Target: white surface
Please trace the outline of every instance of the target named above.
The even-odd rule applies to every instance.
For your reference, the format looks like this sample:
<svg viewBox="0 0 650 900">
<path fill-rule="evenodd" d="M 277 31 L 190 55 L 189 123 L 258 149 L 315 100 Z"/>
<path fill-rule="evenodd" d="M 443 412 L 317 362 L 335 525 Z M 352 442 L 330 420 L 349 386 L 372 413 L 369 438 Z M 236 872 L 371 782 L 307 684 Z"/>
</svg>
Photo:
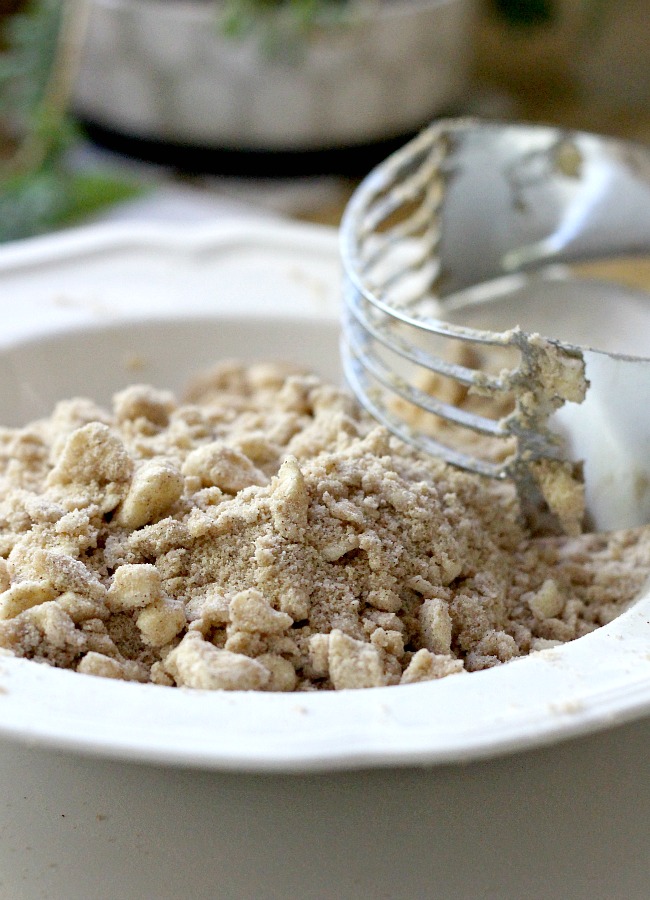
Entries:
<svg viewBox="0 0 650 900">
<path fill-rule="evenodd" d="M 112 682 L 44 668 L 25 661 L 2 659 L 0 706 L 0 894 L 1 900 L 170 900 L 179 896 L 241 900 L 452 897 L 492 900 L 610 900 L 646 898 L 650 863 L 647 851 L 650 799 L 647 757 L 650 719 L 548 748 L 464 765 L 401 769 L 395 764 L 466 758 L 565 737 L 647 712 L 650 693 L 648 599 L 616 622 L 568 647 L 493 670 L 425 685 L 313 696 L 209 695 Z M 104 392 L 130 375 L 128 366 L 113 364 L 115 342 L 133 340 L 156 312 L 155 336 L 171 354 L 167 370 L 147 366 L 152 344 L 145 346 L 145 373 L 161 383 L 177 383 L 184 375 L 175 365 L 201 364 L 207 352 L 219 353 L 219 315 L 238 313 L 244 346 L 234 346 L 234 332 L 222 330 L 229 352 L 259 353 L 260 334 L 246 343 L 246 322 L 258 329 L 260 301 L 276 320 L 289 313 L 319 336 L 318 342 L 293 347 L 328 369 L 337 362 L 333 321 L 338 295 L 336 240 L 329 231 L 288 226 L 246 226 L 192 235 L 98 231 L 33 242 L 0 251 L 0 303 L 3 314 L 1 410 L 19 418 L 77 384 Z M 207 768 L 302 770 L 384 763 L 390 769 L 296 775 L 188 771 L 179 762 Z M 53 751 L 55 745 L 102 755 L 175 763 L 173 769 Z M 169 322 L 182 319 L 188 332 L 184 346 L 169 343 Z M 27 404 L 6 398 L 27 381 L 36 387 Z M 66 358 L 65 378 L 53 377 L 52 361 Z M 19 364 L 16 343 L 28 352 Z M 38 377 L 44 360 L 50 377 Z"/>
<path fill-rule="evenodd" d="M 305 900 L 607 900 L 647 900 L 650 871 L 648 848 L 650 797 L 647 757 L 650 723 L 646 721 L 551 748 L 463 766 L 292 776 L 257 776 L 183 771 L 88 759 L 0 744 L 0 900 Z"/>
</svg>

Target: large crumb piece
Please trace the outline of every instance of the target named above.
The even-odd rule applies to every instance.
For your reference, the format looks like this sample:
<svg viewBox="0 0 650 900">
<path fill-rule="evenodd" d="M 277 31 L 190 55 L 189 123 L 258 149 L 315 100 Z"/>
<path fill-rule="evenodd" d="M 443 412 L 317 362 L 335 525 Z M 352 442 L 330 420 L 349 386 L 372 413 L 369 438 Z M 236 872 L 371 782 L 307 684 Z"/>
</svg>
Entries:
<svg viewBox="0 0 650 900">
<path fill-rule="evenodd" d="M 143 642 L 154 647 L 165 647 L 182 631 L 186 624 L 186 615 L 184 605 L 181 601 L 165 598 L 156 601 L 146 607 L 137 614 L 135 621 Z"/>
<path fill-rule="evenodd" d="M 60 403 L 48 418 L 19 429 L 0 429 L 0 651 L 101 677 L 194 689 L 264 691 L 339 690 L 412 684 L 506 664 L 525 655 L 581 637 L 616 617 L 641 591 L 650 573 L 650 529 L 573 537 L 537 537 L 523 528 L 514 491 L 457 471 L 402 444 L 362 413 L 344 392 L 281 365 L 226 362 L 195 381 L 187 402 L 147 385 L 135 385 L 115 395 L 110 412 L 81 397 Z M 568 482 L 552 473 L 544 490 L 566 520 L 579 509 Z M 568 397 L 573 380 L 557 384 Z"/>
<path fill-rule="evenodd" d="M 109 609 L 114 612 L 129 610 L 149 606 L 162 598 L 162 583 L 159 571 L 151 564 L 140 563 L 138 564 L 125 564 L 116 569 L 110 586 L 106 595 L 106 602 Z"/>
<path fill-rule="evenodd" d="M 144 463 L 135 474 L 128 491 L 117 513 L 116 520 L 119 525 L 133 530 L 160 519 L 166 515 L 182 495 L 184 488 L 184 481 L 182 476 L 172 464 L 166 461 L 151 460 Z"/>
<path fill-rule="evenodd" d="M 80 673 L 121 680 L 132 681 L 141 681 L 146 679 L 146 670 L 136 663 L 128 660 L 119 660 L 94 651 L 90 651 L 82 657 L 75 670 Z"/>
<path fill-rule="evenodd" d="M 24 611 L 49 600 L 53 600 L 57 593 L 53 586 L 48 581 L 31 581 L 27 580 L 14 584 L 0 596 L 0 619 L 12 619 Z"/>
<path fill-rule="evenodd" d="M 266 686 L 270 678 L 269 670 L 262 664 L 241 654 L 218 648 L 193 632 L 185 637 L 178 647 L 170 652 L 165 661 L 165 668 L 178 685 L 209 690 L 260 690 Z"/>
<path fill-rule="evenodd" d="M 274 610 L 261 593 L 253 588 L 237 593 L 230 602 L 229 608 L 231 627 L 235 630 L 256 633 L 263 632 L 269 634 L 286 631 L 294 622 L 287 613 Z"/>
<path fill-rule="evenodd" d="M 385 682 L 379 651 L 371 644 L 351 638 L 336 628 L 330 633 L 328 651 L 328 665 L 331 681 L 335 688 L 362 688 L 380 686 Z"/>
<path fill-rule="evenodd" d="M 422 633 L 422 640 L 425 647 L 433 653 L 446 654 L 451 653 L 452 629 L 452 620 L 448 609 L 448 605 L 444 600 L 436 599 L 424 599 L 419 611 L 419 617 Z"/>
<path fill-rule="evenodd" d="M 585 516 L 585 500 L 584 487 L 581 477 L 576 477 L 575 466 L 569 462 L 546 459 L 530 463 L 530 470 L 550 510 L 559 520 L 565 533 L 571 536 L 576 536 L 581 533 L 583 521 Z"/>
<path fill-rule="evenodd" d="M 400 684 L 408 684 L 439 679 L 451 674 L 465 671 L 462 661 L 451 657 L 437 655 L 425 649 L 421 649 L 414 654 L 409 664 L 403 673 Z"/>
<path fill-rule="evenodd" d="M 128 481 L 132 475 L 133 464 L 127 453 L 121 440 L 107 425 L 97 422 L 91 422 L 74 431 L 68 438 L 54 467 L 50 473 L 48 480 L 50 484 L 65 484 L 72 483 L 87 484 L 92 483 L 103 484 Z"/>
</svg>

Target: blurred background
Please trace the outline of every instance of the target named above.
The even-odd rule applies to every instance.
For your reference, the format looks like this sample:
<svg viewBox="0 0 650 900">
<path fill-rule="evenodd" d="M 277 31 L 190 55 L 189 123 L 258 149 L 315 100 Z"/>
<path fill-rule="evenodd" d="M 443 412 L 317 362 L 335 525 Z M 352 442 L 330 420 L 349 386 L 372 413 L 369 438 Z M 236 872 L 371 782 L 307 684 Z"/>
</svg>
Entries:
<svg viewBox="0 0 650 900">
<path fill-rule="evenodd" d="M 650 21 L 647 0 L 0 0 L 0 240 L 6 241 L 98 219 L 156 218 L 162 221 L 203 221 L 227 214 L 281 215 L 336 226 L 352 189 L 371 168 L 437 116 L 463 115 L 557 124 L 650 142 Z"/>
</svg>

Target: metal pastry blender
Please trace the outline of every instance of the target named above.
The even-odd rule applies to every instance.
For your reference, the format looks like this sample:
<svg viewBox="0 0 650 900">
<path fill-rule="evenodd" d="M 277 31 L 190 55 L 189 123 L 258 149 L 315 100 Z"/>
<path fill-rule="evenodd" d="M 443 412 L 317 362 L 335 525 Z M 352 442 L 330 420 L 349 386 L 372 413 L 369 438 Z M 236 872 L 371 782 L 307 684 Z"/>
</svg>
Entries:
<svg viewBox="0 0 650 900">
<path fill-rule="evenodd" d="M 403 439 L 462 468 L 497 479 L 514 479 L 525 511 L 539 508 L 542 497 L 553 510 L 553 491 L 583 468 L 589 527 L 604 530 L 650 523 L 650 292 L 579 274 L 575 264 L 642 255 L 650 250 L 650 150 L 619 140 L 562 128 L 455 119 L 436 122 L 373 170 L 354 192 L 341 223 L 344 294 L 342 357 L 348 383 L 368 411 Z"/>
</svg>

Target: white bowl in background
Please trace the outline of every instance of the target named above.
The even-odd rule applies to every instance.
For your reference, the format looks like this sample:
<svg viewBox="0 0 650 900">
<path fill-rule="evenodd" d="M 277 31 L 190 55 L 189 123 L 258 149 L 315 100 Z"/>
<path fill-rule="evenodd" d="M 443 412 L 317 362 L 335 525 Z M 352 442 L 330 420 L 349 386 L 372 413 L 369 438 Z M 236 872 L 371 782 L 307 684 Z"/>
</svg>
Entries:
<svg viewBox="0 0 650 900">
<path fill-rule="evenodd" d="M 43 747 L 64 748 L 106 758 L 129 759 L 216 770 L 297 772 L 383 765 L 429 764 L 474 759 L 551 742 L 645 715 L 650 709 L 650 593 L 616 620 L 580 640 L 486 671 L 421 684 L 356 691 L 280 694 L 189 691 L 96 678 L 9 657 L 0 659 L 0 737 Z M 338 380 L 339 267 L 336 232 L 320 227 L 246 222 L 197 232 L 138 228 L 90 229 L 5 247 L 0 252 L 0 301 L 4 308 L 4 325 L 0 339 L 0 422 L 16 425 L 46 413 L 58 399 L 81 393 L 106 403 L 112 393 L 135 379 L 178 390 L 191 373 L 224 357 L 288 359 Z"/>
<path fill-rule="evenodd" d="M 263 55 L 255 35 L 240 40 L 226 37 L 219 31 L 217 0 L 90 0 L 90 18 L 82 63 L 75 90 L 75 109 L 87 121 L 133 138 L 231 150 L 302 151 L 337 148 L 385 140 L 413 132 L 463 99 L 471 63 L 475 0 L 395 0 L 361 6 L 349 26 L 323 28 L 309 40 L 293 62 Z"/>
</svg>

